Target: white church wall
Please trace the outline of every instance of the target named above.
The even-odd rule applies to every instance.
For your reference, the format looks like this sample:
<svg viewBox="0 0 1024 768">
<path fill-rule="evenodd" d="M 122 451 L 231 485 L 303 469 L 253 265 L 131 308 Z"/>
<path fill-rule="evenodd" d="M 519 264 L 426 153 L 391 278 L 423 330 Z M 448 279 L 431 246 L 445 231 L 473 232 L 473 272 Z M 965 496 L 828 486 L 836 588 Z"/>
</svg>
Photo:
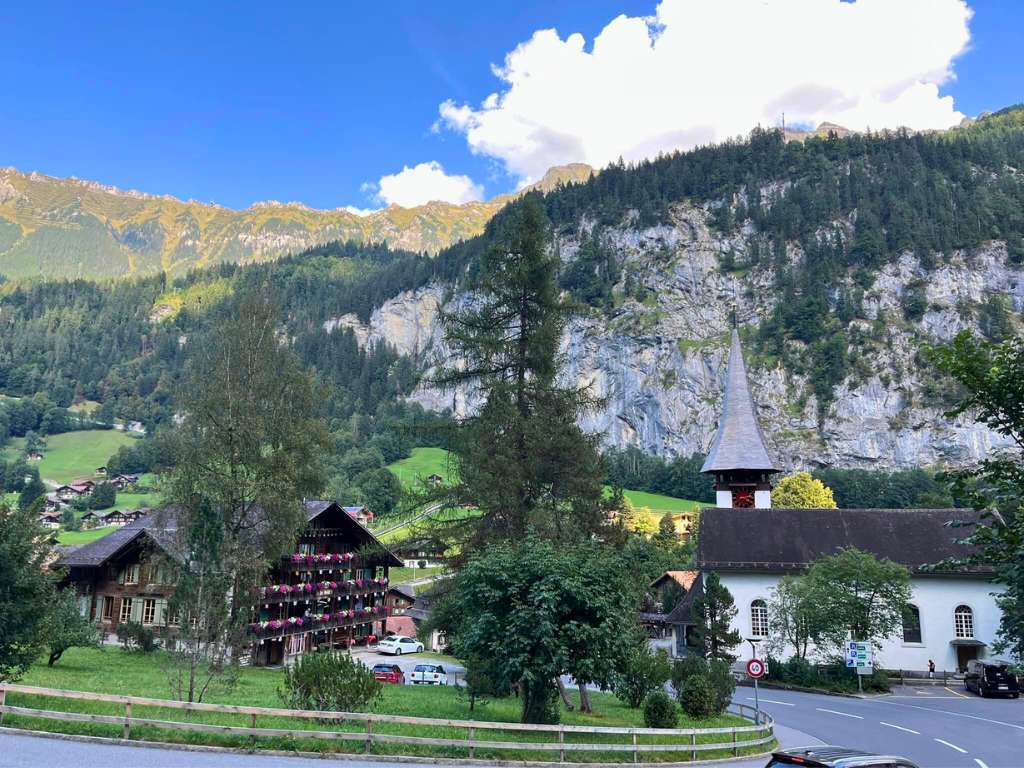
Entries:
<svg viewBox="0 0 1024 768">
<path fill-rule="evenodd" d="M 968 605 L 973 613 L 974 638 L 985 643 L 989 647 L 980 649 L 979 658 L 993 657 L 990 649 L 998 629 L 1000 613 L 991 593 L 1003 590 L 1000 586 L 978 579 L 937 577 L 915 577 L 912 581 L 912 602 L 920 612 L 922 635 L 922 643 L 904 643 L 902 635 L 885 640 L 875 662 L 884 668 L 925 671 L 929 659 L 935 661 L 937 671 L 955 671 L 957 667 L 956 648 L 949 643 L 955 638 L 954 612 L 959 605 Z M 721 580 L 733 596 L 738 611 L 733 626 L 745 640 L 752 636 L 751 619 L 751 604 L 759 598 L 769 604 L 775 587 L 780 577 L 773 574 L 745 573 L 719 573 Z M 745 642 L 734 651 L 744 661 L 751 657 L 751 643 Z M 790 646 L 782 655 L 787 658 L 795 652 Z M 765 654 L 765 645 L 762 641 L 759 645 L 759 653 Z"/>
</svg>

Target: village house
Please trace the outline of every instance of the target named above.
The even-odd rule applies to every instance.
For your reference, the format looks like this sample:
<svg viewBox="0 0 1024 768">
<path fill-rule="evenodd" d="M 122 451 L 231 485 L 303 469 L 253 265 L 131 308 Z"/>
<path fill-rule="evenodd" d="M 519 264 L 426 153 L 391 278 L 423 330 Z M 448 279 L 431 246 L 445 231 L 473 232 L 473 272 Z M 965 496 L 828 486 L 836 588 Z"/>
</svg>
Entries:
<svg viewBox="0 0 1024 768">
<path fill-rule="evenodd" d="M 427 537 L 413 537 L 394 544 L 393 550 L 407 568 L 421 568 L 436 567 L 444 564 L 447 545 L 439 540 Z"/>
<path fill-rule="evenodd" d="M 46 495 L 44 505 L 44 510 L 47 512 L 61 512 L 65 507 L 69 506 L 68 503 L 59 497 L 55 491 Z"/>
<path fill-rule="evenodd" d="M 717 507 L 701 511 L 697 558 L 700 575 L 664 620 L 672 627 L 672 654 L 683 656 L 697 648 L 692 610 L 694 600 L 703 593 L 703 576 L 714 571 L 733 596 L 738 611 L 732 626 L 744 638 L 763 644 L 770 632 L 768 607 L 777 584 L 784 575 L 802 573 L 815 561 L 849 546 L 904 565 L 911 571 L 912 601 L 901 632 L 885 641 L 876 662 L 885 668 L 924 671 L 932 659 L 940 670 L 963 670 L 969 660 L 985 657 L 996 635 L 1001 615 L 992 593 L 1001 589 L 991 581 L 992 572 L 984 568 L 963 569 L 935 568 L 936 564 L 968 553 L 958 539 L 964 535 L 948 525 L 951 520 L 975 521 L 975 512 L 959 509 L 772 509 L 772 475 L 780 471 L 771 457 L 759 425 L 744 366 L 738 333 L 733 331 L 723 407 L 717 434 L 702 470 L 715 476 Z M 744 643 L 736 649 L 742 660 L 751 658 L 751 643 Z"/>
<path fill-rule="evenodd" d="M 102 477 L 107 477 L 107 466 L 101 466 L 96 468 L 94 472 L 95 476 Z"/>
<path fill-rule="evenodd" d="M 56 529 L 60 527 L 62 515 L 56 512 L 45 511 L 39 516 L 38 521 L 39 525 L 48 529 Z"/>
<path fill-rule="evenodd" d="M 72 483 L 58 486 L 54 492 L 59 500 L 64 501 L 69 501 L 73 499 L 87 495 L 92 492 L 95 484 L 92 480 L 77 480 Z"/>
<path fill-rule="evenodd" d="M 374 516 L 372 512 L 363 506 L 349 506 L 342 508 L 348 515 L 361 524 L 366 526 L 373 522 Z"/>
<path fill-rule="evenodd" d="M 295 551 L 268 566 L 263 584 L 253 585 L 257 598 L 255 621 L 248 627 L 252 640 L 250 659 L 253 664 L 272 665 L 287 663 L 302 654 L 322 647 L 343 647 L 370 642 L 381 632 L 388 613 L 385 604 L 389 568 L 401 564 L 373 535 L 332 501 L 306 501 L 307 525 L 295 544 Z M 172 641 L 177 625 L 167 608 L 174 589 L 166 559 L 176 557 L 176 530 L 173 514 L 162 520 L 149 514 L 94 542 L 64 553 L 57 564 L 66 570 L 66 580 L 77 590 L 83 614 L 97 622 L 104 633 L 115 633 L 119 624 L 131 621 L 150 627 Z"/>
<path fill-rule="evenodd" d="M 122 491 L 138 482 L 139 478 L 138 474 L 119 474 L 107 480 L 116 490 Z"/>
</svg>

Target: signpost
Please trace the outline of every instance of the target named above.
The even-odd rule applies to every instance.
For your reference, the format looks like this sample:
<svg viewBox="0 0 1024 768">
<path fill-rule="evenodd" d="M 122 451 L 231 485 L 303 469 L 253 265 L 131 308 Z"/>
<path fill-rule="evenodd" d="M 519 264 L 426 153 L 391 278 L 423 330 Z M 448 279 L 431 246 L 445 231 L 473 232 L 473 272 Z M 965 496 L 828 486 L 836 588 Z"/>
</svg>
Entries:
<svg viewBox="0 0 1024 768">
<path fill-rule="evenodd" d="M 746 670 L 747 674 L 753 681 L 755 705 L 756 723 L 760 723 L 758 680 L 767 673 L 767 664 L 763 661 L 757 658 L 757 652 L 756 639 L 748 639 L 752 647 L 752 658 L 746 663 Z"/>
<path fill-rule="evenodd" d="M 846 664 L 848 668 L 855 668 L 858 678 L 858 689 L 863 692 L 862 676 L 873 674 L 873 650 L 871 644 L 866 642 L 851 641 L 847 643 L 846 652 Z"/>
</svg>

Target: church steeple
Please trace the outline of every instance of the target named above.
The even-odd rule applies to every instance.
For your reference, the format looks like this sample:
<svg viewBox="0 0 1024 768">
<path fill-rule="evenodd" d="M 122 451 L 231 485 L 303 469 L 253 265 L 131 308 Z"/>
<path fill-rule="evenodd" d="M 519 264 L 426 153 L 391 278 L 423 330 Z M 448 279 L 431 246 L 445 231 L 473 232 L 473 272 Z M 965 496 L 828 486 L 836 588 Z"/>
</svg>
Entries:
<svg viewBox="0 0 1024 768">
<path fill-rule="evenodd" d="M 738 332 L 734 327 L 732 335 L 722 413 L 714 442 L 701 472 L 715 475 L 717 507 L 748 507 L 771 508 L 771 474 L 778 472 L 765 444 L 749 388 Z"/>
</svg>

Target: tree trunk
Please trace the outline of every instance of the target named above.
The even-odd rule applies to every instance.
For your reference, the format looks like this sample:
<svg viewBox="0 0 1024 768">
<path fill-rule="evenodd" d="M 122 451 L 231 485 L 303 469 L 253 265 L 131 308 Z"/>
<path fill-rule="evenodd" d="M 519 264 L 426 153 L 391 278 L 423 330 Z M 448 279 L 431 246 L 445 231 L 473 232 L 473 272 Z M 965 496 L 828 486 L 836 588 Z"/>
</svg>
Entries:
<svg viewBox="0 0 1024 768">
<path fill-rule="evenodd" d="M 569 698 L 564 684 L 561 677 L 557 677 L 556 681 L 559 694 L 564 705 L 568 711 L 574 711 L 574 706 Z"/>
<path fill-rule="evenodd" d="M 580 696 L 580 712 L 592 713 L 592 707 L 589 695 L 589 691 L 585 683 L 579 682 L 578 684 Z"/>
<path fill-rule="evenodd" d="M 50 653 L 47 664 L 50 667 L 54 666 L 54 665 L 62 656 L 63 651 L 55 651 Z"/>
</svg>

